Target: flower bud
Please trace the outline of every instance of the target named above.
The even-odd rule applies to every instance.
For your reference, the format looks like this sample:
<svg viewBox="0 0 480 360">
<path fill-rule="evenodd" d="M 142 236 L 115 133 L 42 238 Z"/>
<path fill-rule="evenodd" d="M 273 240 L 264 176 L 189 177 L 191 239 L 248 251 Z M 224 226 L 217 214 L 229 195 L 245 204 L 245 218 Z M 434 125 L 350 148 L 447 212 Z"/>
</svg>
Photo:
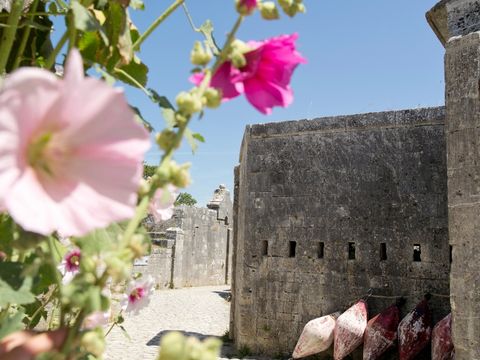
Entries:
<svg viewBox="0 0 480 360">
<path fill-rule="evenodd" d="M 191 92 L 180 92 L 176 98 L 176 102 L 180 110 L 186 114 L 191 114 L 202 111 L 202 105 L 201 100 L 198 96 L 198 95 L 190 93 Z"/>
<path fill-rule="evenodd" d="M 262 18 L 266 20 L 274 20 L 279 18 L 279 13 L 277 8 L 274 2 L 270 1 L 265 1 L 267 2 L 262 2 L 260 5 L 260 10 Z"/>
<path fill-rule="evenodd" d="M 81 338 L 80 344 L 84 351 L 90 353 L 97 357 L 101 357 L 105 349 L 105 341 L 102 328 L 96 328 L 95 330 L 84 333 Z"/>
<path fill-rule="evenodd" d="M 123 261 L 118 257 L 114 255 L 111 256 L 110 256 L 106 259 L 107 271 L 108 275 L 110 275 L 114 280 L 121 281 L 127 278 L 130 274 L 130 267 Z"/>
<path fill-rule="evenodd" d="M 205 105 L 210 108 L 216 108 L 221 105 L 222 96 L 221 91 L 218 90 L 214 88 L 207 88 L 204 93 Z"/>
<path fill-rule="evenodd" d="M 139 258 L 143 256 L 144 256 L 148 249 L 148 245 L 146 241 L 144 236 L 140 234 L 136 234 L 131 237 L 131 239 L 129 245 L 128 245 L 133 254 L 134 258 Z"/>
<path fill-rule="evenodd" d="M 196 41 L 193 48 L 191 52 L 190 58 L 191 62 L 195 65 L 204 66 L 208 64 L 212 58 L 212 54 L 211 50 L 207 47 L 206 50 L 203 46 L 200 41 Z"/>
<path fill-rule="evenodd" d="M 283 10 L 288 16 L 292 17 L 296 15 L 297 13 L 302 12 L 300 13 L 305 13 L 306 11 L 305 7 L 301 0 L 279 0 L 279 3 Z"/>
<path fill-rule="evenodd" d="M 168 150 L 172 148 L 176 149 L 177 147 L 178 149 L 179 143 L 174 146 L 175 144 L 176 136 L 176 132 L 172 130 L 168 129 L 164 129 L 161 133 L 157 133 L 156 136 L 156 141 L 159 146 L 162 150 Z"/>
<path fill-rule="evenodd" d="M 238 12 L 242 15 L 246 16 L 252 14 L 255 9 L 257 5 L 257 0 L 236 0 L 236 8 Z"/>
<path fill-rule="evenodd" d="M 190 183 L 191 181 L 189 172 L 190 164 L 184 164 L 180 166 L 179 166 L 175 163 L 172 162 L 171 169 L 171 181 L 173 185 L 179 188 L 183 188 L 187 187 Z"/>
</svg>

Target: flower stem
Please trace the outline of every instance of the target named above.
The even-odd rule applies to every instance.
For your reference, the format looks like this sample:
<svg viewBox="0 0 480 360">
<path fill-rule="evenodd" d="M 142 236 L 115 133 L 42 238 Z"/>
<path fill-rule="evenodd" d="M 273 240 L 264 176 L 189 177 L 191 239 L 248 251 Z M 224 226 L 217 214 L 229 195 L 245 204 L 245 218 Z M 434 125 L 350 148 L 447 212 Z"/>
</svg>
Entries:
<svg viewBox="0 0 480 360">
<path fill-rule="evenodd" d="M 74 16 L 72 11 L 70 9 L 70 11 L 67 16 L 68 29 L 69 39 L 68 52 L 69 52 L 74 48 L 76 44 L 77 34 L 77 29 L 75 25 Z"/>
<path fill-rule="evenodd" d="M 24 30 L 20 45 L 19 46 L 15 60 L 12 70 L 14 70 L 19 67 L 22 60 L 22 57 L 26 47 L 31 31 L 31 27 L 27 26 Z M 32 5 L 31 10 L 35 11 L 37 9 L 38 1 L 40 0 L 34 0 L 33 4 Z M 30 17 L 30 21 L 33 22 L 35 15 L 29 13 Z"/>
<path fill-rule="evenodd" d="M 7 23 L 7 27 L 4 31 L 0 44 L 0 77 L 4 74 L 16 35 L 17 30 L 19 21 L 23 10 L 24 0 L 14 0 L 11 7 L 11 11 Z"/>
<path fill-rule="evenodd" d="M 138 51 L 141 45 L 151 34 L 156 28 L 174 12 L 177 8 L 183 4 L 185 0 L 175 0 L 165 11 L 165 12 L 160 15 L 135 42 L 133 45 L 133 50 Z"/>
<path fill-rule="evenodd" d="M 227 39 L 218 57 L 216 62 L 212 68 L 211 73 L 215 74 L 216 71 L 222 64 L 224 62 L 227 55 L 230 47 L 232 43 L 235 39 L 236 32 L 237 32 L 244 19 L 244 15 L 240 15 L 237 19 L 232 29 L 228 35 Z"/>
<path fill-rule="evenodd" d="M 174 151 L 182 140 L 186 129 L 191 118 L 190 116 L 185 123 L 180 125 L 170 148 L 166 150 L 160 162 L 157 172 L 153 177 L 154 181 L 152 181 L 153 186 L 149 189 L 148 193 L 143 197 L 137 206 L 135 215 L 128 224 L 123 236 L 123 240 L 126 244 L 134 234 L 143 219 L 146 215 L 148 205 L 156 190 L 158 185 L 155 186 L 155 178 L 158 179 L 158 170 L 160 170 L 168 164 L 173 155 Z M 209 84 L 212 75 L 223 62 L 226 57 L 229 48 L 235 37 L 235 35 L 243 21 L 245 17 L 240 15 L 229 34 L 224 46 L 211 71 L 207 72 L 200 86 L 201 92 L 205 91 Z M 170 13 L 177 7 L 182 4 L 184 0 L 178 0 L 168 9 L 173 8 L 173 9 Z M 138 41 L 134 45 L 134 50 Z M 163 14 L 158 19 L 162 18 Z M 165 14 L 169 11 L 167 10 L 164 14 Z"/>
<path fill-rule="evenodd" d="M 64 326 L 65 319 L 65 315 L 63 311 L 61 302 L 62 286 L 62 279 L 61 279 L 57 269 L 57 262 L 54 255 L 55 247 L 53 241 L 54 241 L 52 236 L 48 236 L 47 239 L 49 250 L 50 262 L 52 269 L 53 273 L 54 271 L 55 280 L 57 284 L 57 288 L 59 292 L 59 297 L 60 303 L 59 301 L 60 319 L 60 327 Z"/>
<path fill-rule="evenodd" d="M 45 63 L 45 68 L 50 69 L 54 66 L 56 58 L 69 38 L 69 34 L 68 29 L 63 35 L 52 52 L 47 59 Z"/>
<path fill-rule="evenodd" d="M 54 295 L 57 289 L 57 287 L 55 284 L 54 287 L 48 297 L 34 313 L 31 317 L 31 318 L 28 324 L 28 328 L 29 330 L 32 324 L 32 323 L 36 317 L 41 311 L 45 309 L 46 305 L 50 303 L 53 299 L 53 295 Z"/>
</svg>

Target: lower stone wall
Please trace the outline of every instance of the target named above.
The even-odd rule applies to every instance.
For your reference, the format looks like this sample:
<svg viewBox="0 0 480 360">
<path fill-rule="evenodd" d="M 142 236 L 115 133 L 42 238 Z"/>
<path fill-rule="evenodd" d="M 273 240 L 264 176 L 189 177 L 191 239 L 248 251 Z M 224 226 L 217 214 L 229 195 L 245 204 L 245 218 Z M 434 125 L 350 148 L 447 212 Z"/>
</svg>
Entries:
<svg viewBox="0 0 480 360">
<path fill-rule="evenodd" d="M 231 278 L 232 248 L 231 223 L 232 205 L 229 192 L 221 185 L 215 192 L 212 201 L 208 204 L 208 208 L 201 208 L 183 205 L 176 207 L 173 217 L 166 222 L 172 226 L 163 232 L 151 232 L 152 244 L 152 250 L 150 255 L 135 262 L 134 271 L 153 276 L 159 288 L 172 288 L 196 286 L 220 285 L 229 283 Z M 149 223 L 149 228 L 155 230 L 164 229 L 164 224 L 155 224 Z"/>
<path fill-rule="evenodd" d="M 153 243 L 150 255 L 136 261 L 132 271 L 142 273 L 144 277 L 150 275 L 154 278 L 157 288 L 162 289 L 166 289 L 172 287 L 172 277 L 174 249 L 175 239 L 161 239 L 158 233 L 151 234 Z M 174 231 L 171 235 L 177 235 Z"/>
</svg>

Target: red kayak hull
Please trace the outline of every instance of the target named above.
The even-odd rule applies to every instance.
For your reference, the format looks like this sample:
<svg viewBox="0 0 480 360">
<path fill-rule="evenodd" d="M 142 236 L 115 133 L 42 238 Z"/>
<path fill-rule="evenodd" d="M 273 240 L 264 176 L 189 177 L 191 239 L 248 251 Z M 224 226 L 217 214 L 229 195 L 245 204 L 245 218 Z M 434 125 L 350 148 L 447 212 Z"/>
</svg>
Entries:
<svg viewBox="0 0 480 360">
<path fill-rule="evenodd" d="M 399 360 L 412 360 L 427 346 L 431 338 L 432 324 L 432 315 L 428 304 L 428 300 L 425 299 L 418 304 L 413 311 L 410 312 L 400 323 L 398 329 L 399 353 Z"/>
<path fill-rule="evenodd" d="M 368 314 L 367 309 L 367 305 L 364 300 L 360 300 L 341 315 L 337 320 L 334 333 L 334 359 L 339 360 L 343 359 L 362 344 L 364 334 L 367 324 L 367 318 Z"/>
<path fill-rule="evenodd" d="M 452 338 L 451 327 L 451 314 L 449 314 L 435 325 L 432 332 L 432 360 L 451 360 L 455 358 L 454 346 Z"/>
<path fill-rule="evenodd" d="M 397 337 L 397 330 L 400 320 L 400 311 L 397 305 L 392 305 L 373 318 L 368 322 L 364 337 L 363 360 L 378 360 L 385 352 L 394 347 Z"/>
</svg>

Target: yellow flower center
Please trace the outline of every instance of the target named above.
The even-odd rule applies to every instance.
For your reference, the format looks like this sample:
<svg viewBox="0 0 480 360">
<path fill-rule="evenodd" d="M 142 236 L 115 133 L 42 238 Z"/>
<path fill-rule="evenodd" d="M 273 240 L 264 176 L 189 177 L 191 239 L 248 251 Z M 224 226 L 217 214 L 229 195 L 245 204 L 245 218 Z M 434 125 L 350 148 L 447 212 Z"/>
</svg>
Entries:
<svg viewBox="0 0 480 360">
<path fill-rule="evenodd" d="M 67 152 L 64 146 L 58 140 L 58 136 L 55 136 L 55 132 L 46 132 L 35 138 L 30 143 L 27 150 L 27 160 L 29 165 L 36 170 L 47 175 L 52 176 L 56 173 L 55 169 L 57 169 L 65 160 Z"/>
</svg>

